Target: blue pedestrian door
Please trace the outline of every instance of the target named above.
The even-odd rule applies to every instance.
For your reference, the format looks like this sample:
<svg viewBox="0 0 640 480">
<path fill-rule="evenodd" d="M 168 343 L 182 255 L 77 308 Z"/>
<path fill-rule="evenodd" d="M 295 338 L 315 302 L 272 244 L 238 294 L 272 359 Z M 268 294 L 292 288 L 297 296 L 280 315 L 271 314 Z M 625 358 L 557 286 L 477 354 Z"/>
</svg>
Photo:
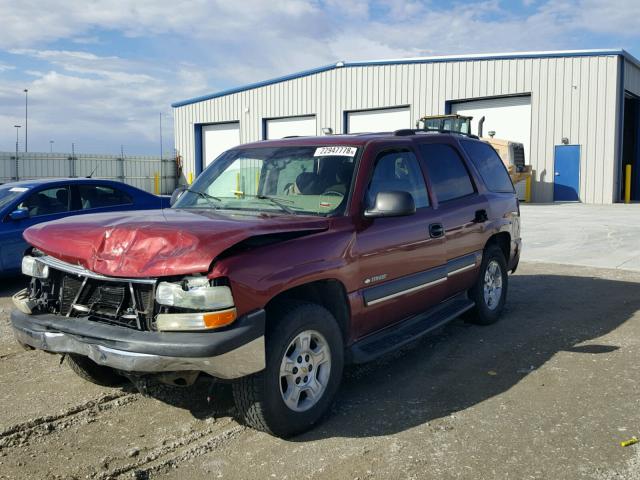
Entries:
<svg viewBox="0 0 640 480">
<path fill-rule="evenodd" d="M 557 145 L 555 148 L 554 173 L 554 201 L 579 201 L 580 163 L 580 145 Z"/>
</svg>

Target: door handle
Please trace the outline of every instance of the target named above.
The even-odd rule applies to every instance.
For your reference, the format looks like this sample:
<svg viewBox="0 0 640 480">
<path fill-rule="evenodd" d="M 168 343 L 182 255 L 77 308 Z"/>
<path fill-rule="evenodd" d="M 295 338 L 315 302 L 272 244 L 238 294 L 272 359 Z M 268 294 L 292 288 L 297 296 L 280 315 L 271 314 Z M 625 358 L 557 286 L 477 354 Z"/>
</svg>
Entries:
<svg viewBox="0 0 640 480">
<path fill-rule="evenodd" d="M 429 225 L 429 234 L 431 238 L 438 238 L 444 236 L 445 231 L 443 225 L 440 223 L 434 223 Z"/>
<path fill-rule="evenodd" d="M 473 223 L 482 223 L 488 220 L 488 216 L 486 210 L 484 209 L 480 209 L 475 212 Z"/>
<path fill-rule="evenodd" d="M 560 172 L 555 172 L 555 176 L 560 176 Z"/>
</svg>

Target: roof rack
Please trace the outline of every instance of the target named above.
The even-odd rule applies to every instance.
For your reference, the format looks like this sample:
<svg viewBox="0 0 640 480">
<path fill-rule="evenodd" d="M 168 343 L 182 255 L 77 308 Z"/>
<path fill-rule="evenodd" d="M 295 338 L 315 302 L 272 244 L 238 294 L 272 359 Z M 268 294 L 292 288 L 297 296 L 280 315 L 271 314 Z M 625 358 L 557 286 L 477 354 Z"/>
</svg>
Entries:
<svg viewBox="0 0 640 480">
<path fill-rule="evenodd" d="M 436 133 L 437 134 L 455 134 L 464 136 L 476 139 L 480 139 L 478 136 L 470 133 L 463 133 L 458 131 L 446 130 L 424 129 L 400 129 L 393 132 L 393 136 L 408 136 L 420 134 Z"/>
</svg>

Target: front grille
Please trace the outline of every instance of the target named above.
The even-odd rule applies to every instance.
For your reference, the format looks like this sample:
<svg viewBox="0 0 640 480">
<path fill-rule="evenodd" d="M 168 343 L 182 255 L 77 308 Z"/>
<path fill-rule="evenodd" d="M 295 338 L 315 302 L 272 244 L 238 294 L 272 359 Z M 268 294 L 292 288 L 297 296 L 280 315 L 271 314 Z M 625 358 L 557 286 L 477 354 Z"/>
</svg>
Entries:
<svg viewBox="0 0 640 480">
<path fill-rule="evenodd" d="M 129 282 L 125 280 L 121 281 L 108 281 L 52 270 L 51 278 L 54 284 L 54 291 L 59 291 L 60 314 L 72 317 L 82 317 L 93 321 L 142 330 L 149 330 L 152 322 L 154 310 L 154 285 Z"/>
<path fill-rule="evenodd" d="M 513 154 L 514 164 L 517 170 L 518 171 L 522 171 L 525 165 L 525 161 L 524 146 L 521 144 L 513 144 Z"/>
</svg>

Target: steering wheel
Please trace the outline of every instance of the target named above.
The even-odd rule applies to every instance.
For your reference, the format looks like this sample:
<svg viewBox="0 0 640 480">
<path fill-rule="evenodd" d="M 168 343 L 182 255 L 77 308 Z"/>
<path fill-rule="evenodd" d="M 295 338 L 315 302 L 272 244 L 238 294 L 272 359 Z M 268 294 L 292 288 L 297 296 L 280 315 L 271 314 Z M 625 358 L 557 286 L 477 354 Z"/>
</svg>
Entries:
<svg viewBox="0 0 640 480">
<path fill-rule="evenodd" d="M 322 195 L 333 196 L 344 196 L 344 194 L 340 192 L 333 190 L 324 191 Z"/>
</svg>

